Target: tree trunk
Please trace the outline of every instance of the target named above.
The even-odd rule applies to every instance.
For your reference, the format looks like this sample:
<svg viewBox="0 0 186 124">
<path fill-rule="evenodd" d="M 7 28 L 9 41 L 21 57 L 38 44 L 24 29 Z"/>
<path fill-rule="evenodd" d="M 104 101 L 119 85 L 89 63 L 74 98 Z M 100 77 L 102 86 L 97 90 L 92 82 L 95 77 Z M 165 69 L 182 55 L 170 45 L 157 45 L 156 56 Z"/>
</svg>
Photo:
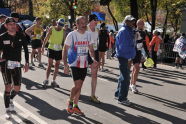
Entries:
<svg viewBox="0 0 186 124">
<path fill-rule="evenodd" d="M 32 16 L 33 16 L 33 4 L 32 0 L 27 1 L 29 2 L 29 15 Z"/>
<path fill-rule="evenodd" d="M 114 16 L 113 15 L 111 10 L 110 9 L 110 4 L 108 4 L 107 7 L 108 7 L 108 11 L 112 18 L 114 26 L 116 31 L 118 31 L 119 27 L 118 29 L 118 23 Z"/>
<path fill-rule="evenodd" d="M 150 0 L 151 8 L 151 14 L 152 20 L 151 31 L 151 35 L 152 37 L 152 33 L 155 28 L 156 20 L 156 16 L 157 4 L 157 0 Z"/>
<path fill-rule="evenodd" d="M 131 15 L 136 18 L 137 21 L 138 17 L 138 7 L 137 0 L 130 0 L 130 5 L 131 11 Z"/>
<path fill-rule="evenodd" d="M 0 0 L 0 8 L 4 8 L 5 6 L 3 0 Z"/>
<path fill-rule="evenodd" d="M 165 20 L 163 27 L 163 30 L 162 37 L 165 38 L 167 27 L 168 16 L 169 12 L 168 5 L 166 5 L 166 12 L 167 10 Z"/>
</svg>

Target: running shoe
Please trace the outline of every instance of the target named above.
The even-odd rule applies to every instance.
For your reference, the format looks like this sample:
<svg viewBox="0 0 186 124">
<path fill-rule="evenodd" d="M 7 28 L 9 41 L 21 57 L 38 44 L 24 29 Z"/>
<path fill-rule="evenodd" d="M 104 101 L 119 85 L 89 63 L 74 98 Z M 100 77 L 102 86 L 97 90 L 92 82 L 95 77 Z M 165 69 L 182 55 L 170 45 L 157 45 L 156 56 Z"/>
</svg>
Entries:
<svg viewBox="0 0 186 124">
<path fill-rule="evenodd" d="M 73 108 L 73 113 L 80 115 L 84 115 L 84 113 L 80 110 L 78 106 L 74 107 Z"/>
<path fill-rule="evenodd" d="M 127 106 L 131 106 L 131 102 L 128 100 L 124 100 L 122 101 L 118 101 L 118 104 L 121 104 Z"/>
<path fill-rule="evenodd" d="M 31 62 L 31 66 L 35 66 L 34 62 Z"/>
<path fill-rule="evenodd" d="M 68 104 L 67 110 L 66 108 L 67 112 L 67 113 L 72 114 L 73 112 L 73 102 L 68 101 L 67 106 Z"/>
<path fill-rule="evenodd" d="M 47 86 L 49 82 L 48 80 L 44 80 L 43 83 L 44 86 Z"/>
<path fill-rule="evenodd" d="M 90 99 L 90 101 L 96 103 L 100 104 L 101 103 L 96 96 L 91 96 Z"/>
<path fill-rule="evenodd" d="M 184 69 L 181 65 L 180 69 L 183 70 Z"/>
<path fill-rule="evenodd" d="M 11 111 L 10 110 L 6 110 L 5 117 L 7 120 L 11 119 L 12 118 Z"/>
<path fill-rule="evenodd" d="M 59 85 L 55 82 L 57 81 L 52 81 L 51 84 L 51 86 L 59 88 Z"/>
<path fill-rule="evenodd" d="M 10 100 L 9 109 L 11 112 L 15 112 L 14 107 L 13 100 Z"/>
<path fill-rule="evenodd" d="M 130 85 L 130 88 L 134 94 L 137 94 L 139 92 L 136 87 L 136 85 Z"/>
<path fill-rule="evenodd" d="M 43 64 L 41 63 L 39 63 L 38 67 L 44 68 Z"/>
</svg>

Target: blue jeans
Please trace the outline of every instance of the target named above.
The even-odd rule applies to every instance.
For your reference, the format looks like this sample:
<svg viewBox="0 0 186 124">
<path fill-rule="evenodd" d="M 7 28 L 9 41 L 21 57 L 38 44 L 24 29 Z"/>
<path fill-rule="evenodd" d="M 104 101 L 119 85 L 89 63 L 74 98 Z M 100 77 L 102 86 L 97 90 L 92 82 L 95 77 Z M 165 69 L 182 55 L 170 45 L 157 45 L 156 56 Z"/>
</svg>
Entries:
<svg viewBox="0 0 186 124">
<path fill-rule="evenodd" d="M 115 93 L 115 97 L 118 97 L 118 101 L 128 100 L 127 99 L 129 89 L 130 81 L 130 71 L 128 65 L 128 59 L 122 58 L 120 57 L 118 58 L 119 62 L 120 75 L 118 81 L 118 85 L 117 89 Z"/>
</svg>

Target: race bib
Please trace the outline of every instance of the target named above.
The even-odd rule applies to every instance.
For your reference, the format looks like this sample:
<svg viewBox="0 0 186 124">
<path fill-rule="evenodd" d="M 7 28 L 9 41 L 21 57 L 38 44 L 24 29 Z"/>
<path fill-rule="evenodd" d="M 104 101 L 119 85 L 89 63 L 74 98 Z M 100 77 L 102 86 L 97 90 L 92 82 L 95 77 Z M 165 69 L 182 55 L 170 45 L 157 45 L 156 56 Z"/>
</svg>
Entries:
<svg viewBox="0 0 186 124">
<path fill-rule="evenodd" d="M 54 50 L 61 50 L 62 48 L 63 47 L 59 44 L 54 44 Z"/>
<path fill-rule="evenodd" d="M 10 44 L 10 40 L 4 40 L 3 43 L 5 45 Z"/>
<path fill-rule="evenodd" d="M 36 39 L 41 39 L 41 35 L 40 34 L 36 34 Z"/>
<path fill-rule="evenodd" d="M 21 66 L 20 62 L 16 61 L 12 61 L 8 60 L 8 63 L 7 68 L 9 69 L 13 69 L 17 67 L 21 67 Z"/>
<path fill-rule="evenodd" d="M 77 54 L 80 55 L 84 55 L 88 53 L 88 47 L 86 46 L 80 46 L 82 47 L 77 47 Z"/>
</svg>

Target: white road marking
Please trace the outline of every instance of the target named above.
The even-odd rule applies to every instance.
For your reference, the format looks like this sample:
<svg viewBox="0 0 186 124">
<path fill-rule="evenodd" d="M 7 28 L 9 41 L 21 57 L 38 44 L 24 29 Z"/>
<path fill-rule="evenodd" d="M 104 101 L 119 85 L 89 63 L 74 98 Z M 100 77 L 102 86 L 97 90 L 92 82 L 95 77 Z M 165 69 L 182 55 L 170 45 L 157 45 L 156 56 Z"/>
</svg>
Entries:
<svg viewBox="0 0 186 124">
<path fill-rule="evenodd" d="M 24 117 L 26 114 L 27 118 L 28 116 L 32 118 L 36 121 L 41 124 L 47 124 L 47 122 L 46 122 L 35 115 L 31 112 L 25 108 L 21 106 L 21 105 L 14 101 L 14 105 L 19 109 L 25 113 Z M 0 95 L 3 99 L 3 95 L 0 91 Z"/>
</svg>

